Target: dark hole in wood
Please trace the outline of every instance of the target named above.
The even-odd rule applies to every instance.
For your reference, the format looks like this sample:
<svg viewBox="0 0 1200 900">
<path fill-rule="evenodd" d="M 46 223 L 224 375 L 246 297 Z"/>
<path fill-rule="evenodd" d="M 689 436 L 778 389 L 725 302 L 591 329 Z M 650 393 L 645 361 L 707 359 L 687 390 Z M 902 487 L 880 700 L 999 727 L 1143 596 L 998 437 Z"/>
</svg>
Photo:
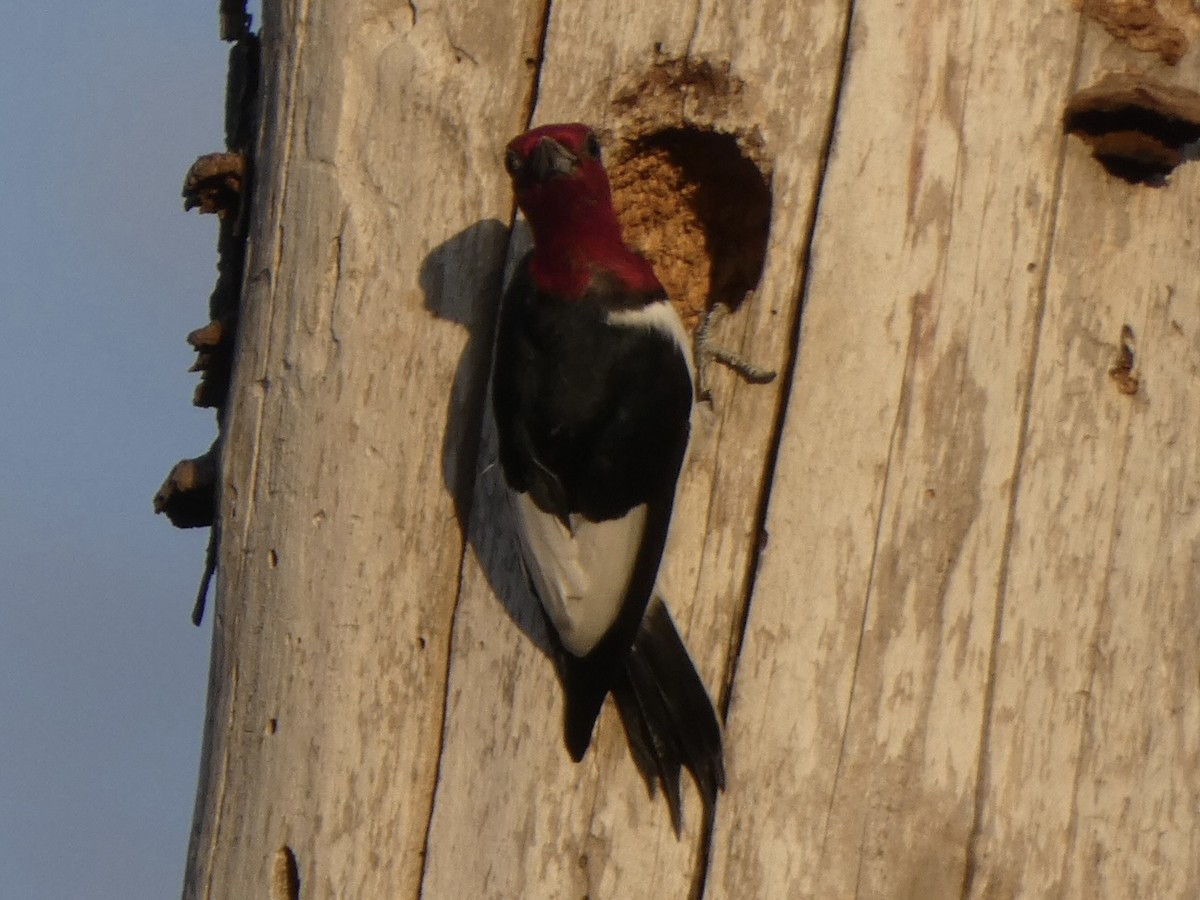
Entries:
<svg viewBox="0 0 1200 900">
<path fill-rule="evenodd" d="M 697 128 L 669 128 L 643 136 L 627 146 L 611 166 L 615 202 L 629 241 L 646 252 L 688 324 L 693 326 L 705 309 L 720 303 L 735 309 L 758 284 L 763 271 L 770 226 L 772 199 L 771 185 L 755 163 L 742 152 L 735 135 Z"/>
<path fill-rule="evenodd" d="M 772 203 L 770 188 L 756 166 L 741 153 L 736 141 L 731 135 L 691 129 L 672 129 L 652 136 L 643 142 L 649 147 L 662 147 L 681 168 L 686 178 L 697 186 L 692 204 L 704 228 L 708 256 L 712 263 L 708 305 L 719 302 L 735 308 L 758 283 L 762 273 L 766 251 Z"/>
<path fill-rule="evenodd" d="M 300 879 L 296 857 L 290 848 L 285 845 L 277 852 L 272 872 L 271 895 L 271 900 L 298 900 L 300 892 Z"/>
<path fill-rule="evenodd" d="M 1091 146 L 1095 157 L 1110 174 L 1136 184 L 1164 185 L 1168 175 L 1185 160 L 1196 158 L 1197 143 L 1200 139 L 1200 94 L 1179 86 L 1160 83 L 1145 77 L 1126 74 L 1110 74 L 1094 86 L 1077 92 L 1068 102 L 1063 118 L 1064 131 L 1079 137 Z"/>
</svg>

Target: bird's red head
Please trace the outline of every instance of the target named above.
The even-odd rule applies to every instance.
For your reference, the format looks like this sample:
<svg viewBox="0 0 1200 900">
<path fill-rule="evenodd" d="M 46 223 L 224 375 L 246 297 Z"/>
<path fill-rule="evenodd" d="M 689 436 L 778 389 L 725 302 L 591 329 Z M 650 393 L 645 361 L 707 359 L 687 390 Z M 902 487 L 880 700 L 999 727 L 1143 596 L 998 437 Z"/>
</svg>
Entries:
<svg viewBox="0 0 1200 900">
<path fill-rule="evenodd" d="M 534 250 L 530 271 L 536 285 L 544 291 L 567 297 L 580 297 L 587 289 L 597 268 L 616 277 L 632 289 L 654 294 L 663 290 L 647 261 L 625 245 L 613 205 L 608 176 L 602 163 L 600 144 L 592 129 L 581 123 L 545 125 L 527 132 L 508 142 L 504 163 L 512 179 L 516 199 L 534 234 Z"/>
<path fill-rule="evenodd" d="M 594 132 L 586 125 L 574 123 L 541 126 L 516 137 L 506 147 L 505 164 L 513 182 L 518 201 L 527 216 L 536 216 L 546 205 L 553 209 L 565 203 L 586 202 L 612 204 L 609 181 L 600 159 L 600 144 Z"/>
</svg>

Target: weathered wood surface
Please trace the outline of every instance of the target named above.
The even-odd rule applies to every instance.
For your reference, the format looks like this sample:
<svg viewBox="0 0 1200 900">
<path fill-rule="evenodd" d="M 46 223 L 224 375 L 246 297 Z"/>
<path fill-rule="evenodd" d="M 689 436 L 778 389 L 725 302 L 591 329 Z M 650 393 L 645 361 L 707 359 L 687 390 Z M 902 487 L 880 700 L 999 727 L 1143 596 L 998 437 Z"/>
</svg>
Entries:
<svg viewBox="0 0 1200 900">
<path fill-rule="evenodd" d="M 986 897 L 1185 897 L 1199 895 L 1200 618 L 1194 611 L 1200 544 L 1200 445 L 1190 435 L 1200 410 L 1200 313 L 1192 269 L 1200 174 L 1185 165 L 1164 190 L 1129 186 L 1108 176 L 1059 127 L 1067 95 L 1133 58 L 1063 1 L 883 2 L 782 2 L 606 3 L 309 4 L 264 9 L 268 104 L 225 477 L 225 514 L 210 706 L 186 896 L 266 896 L 281 847 L 295 854 L 303 897 Z M 717 374 L 715 409 L 702 411 L 672 534 L 664 591 L 708 683 L 726 699 L 729 776 L 710 849 L 702 845 L 698 797 L 688 786 L 683 840 L 673 837 L 662 798 L 647 798 L 610 709 L 583 764 L 571 764 L 561 743 L 561 700 L 536 611 L 519 574 L 483 401 L 502 262 L 523 247 L 498 150 L 528 123 L 579 119 L 596 124 L 615 148 L 657 129 L 687 125 L 736 133 L 771 178 L 773 206 L 766 266 L 757 293 L 720 330 L 758 361 L 793 368 L 766 389 Z M 1139 391 L 1124 395 L 1110 377 L 1124 324 L 1133 329 Z M 734 86 L 708 92 L 671 75 L 681 59 L 727 71 Z M 1170 78 L 1200 86 L 1200 68 L 1190 54 Z"/>
<path fill-rule="evenodd" d="M 464 543 L 455 505 L 468 505 L 492 323 L 501 270 L 512 201 L 506 174 L 496 163 L 496 136 L 522 129 L 533 90 L 526 56 L 536 56 L 542 12 L 532 4 L 456 5 L 418 11 L 402 4 L 264 3 L 265 122 L 224 476 L 224 522 L 206 741 L 185 896 L 220 898 L 266 897 L 277 854 L 286 845 L 296 857 L 304 897 L 416 897 L 438 768 L 448 654 Z"/>
<path fill-rule="evenodd" d="M 1194 425 L 1200 412 L 1200 282 L 1193 262 L 1200 211 L 1200 169 L 1184 166 L 1167 189 L 1136 188 L 1104 176 L 1076 141 L 1066 148 L 1024 448 L 1016 486 L 1000 633 L 996 643 L 985 767 L 981 773 L 980 823 L 974 896 L 1200 897 L 1200 633 L 1198 564 L 1200 560 L 1200 445 Z M 1080 48 L 1078 86 L 1090 85 L 1116 65 L 1106 34 L 1089 26 Z M 1139 392 L 1123 396 L 1108 377 L 1125 324 L 1134 332 Z M 1200 63 L 1194 51 L 1170 78 L 1200 88 Z"/>
<path fill-rule="evenodd" d="M 1005 582 L 1012 500 L 1042 306 L 1044 266 L 1056 208 L 1062 140 L 1057 121 L 1074 62 L 1075 17 L 1053 1 L 1042 4 L 930 3 L 922 15 L 888 2 L 857 4 L 833 155 L 822 195 L 800 352 L 766 527 L 769 537 L 738 671 L 728 725 L 735 789 L 725 805 L 714 874 L 714 895 L 737 897 L 743 883 L 772 883 L 782 896 L 955 897 L 962 889 L 972 831 L 998 594 Z M 762 778 L 764 760 L 736 752 L 746 746 L 770 748 L 772 778 Z"/>
<path fill-rule="evenodd" d="M 701 865 L 699 799 L 690 787 L 685 799 L 686 834 L 676 840 L 662 798 L 651 801 L 632 763 L 615 710 L 606 710 L 596 745 L 579 767 L 563 757 L 560 691 L 548 661 L 494 599 L 487 573 L 505 564 L 510 577 L 499 585 L 504 593 L 527 598 L 522 581 L 512 570 L 515 548 L 508 530 L 495 527 L 506 515 L 498 489 L 498 469 L 486 472 L 472 518 L 479 552 L 467 558 L 458 618 L 442 771 L 429 847 L 429 897 L 647 897 L 684 895 Z M 844 29 L 840 4 L 814 2 L 779 19 L 775 2 L 740 4 L 739 17 L 752 24 L 747 41 L 728 26 L 733 4 L 709 10 L 699 19 L 681 16 L 667 5 L 572 3 L 553 4 L 535 122 L 582 119 L 627 138 L 656 98 L 649 96 L 624 119 L 612 112 L 612 100 L 651 75 L 658 60 L 683 58 L 739 61 L 739 76 L 748 84 L 735 103 L 722 106 L 724 129 L 759 127 L 773 162 L 774 215 L 762 289 L 728 325 L 745 329 L 744 349 L 760 362 L 782 366 L 799 295 L 802 253 L 812 213 Z M 740 631 L 747 575 L 781 381 L 766 388 L 741 385 L 719 372 L 714 412 L 702 407 L 672 533 L 663 589 L 707 683 L 716 691 L 728 676 L 733 635 Z M 711 123 L 712 110 L 676 95 L 654 127 Z M 798 52 L 785 62 L 757 40 L 769 23 Z M 527 601 L 525 628 L 541 632 L 535 611 Z M 495 458 L 490 442 L 480 458 L 484 467 Z M 495 684 L 506 686 L 502 702 Z"/>
</svg>

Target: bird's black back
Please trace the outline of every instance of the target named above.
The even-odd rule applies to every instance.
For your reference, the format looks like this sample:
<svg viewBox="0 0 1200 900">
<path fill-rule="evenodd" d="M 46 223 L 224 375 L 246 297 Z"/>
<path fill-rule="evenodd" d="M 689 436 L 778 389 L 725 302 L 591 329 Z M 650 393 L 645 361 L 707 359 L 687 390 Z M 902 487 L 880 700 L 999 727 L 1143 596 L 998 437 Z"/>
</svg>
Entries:
<svg viewBox="0 0 1200 900">
<path fill-rule="evenodd" d="M 604 281 L 579 299 L 554 298 L 538 291 L 528 276 L 528 256 L 521 262 L 504 299 L 499 324 L 493 381 L 493 398 L 501 463 L 507 483 L 516 492 L 528 492 L 539 508 L 567 522 L 573 512 L 596 522 L 621 517 L 640 504 L 648 506 L 644 531 L 620 613 L 601 641 L 583 659 L 562 651 L 558 659 L 567 697 L 566 741 L 575 760 L 586 751 L 596 716 L 631 647 L 654 588 L 668 532 L 676 484 L 687 449 L 693 393 L 691 372 L 682 348 L 668 334 L 651 329 L 608 324 L 609 310 L 635 309 L 665 298 L 634 294 Z"/>
</svg>

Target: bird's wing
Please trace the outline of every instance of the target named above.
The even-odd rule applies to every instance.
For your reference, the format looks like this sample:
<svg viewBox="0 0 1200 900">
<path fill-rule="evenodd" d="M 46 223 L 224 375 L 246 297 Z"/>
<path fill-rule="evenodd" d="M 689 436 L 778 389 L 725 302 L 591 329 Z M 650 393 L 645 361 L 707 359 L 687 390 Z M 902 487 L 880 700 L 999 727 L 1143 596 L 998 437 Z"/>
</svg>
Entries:
<svg viewBox="0 0 1200 900">
<path fill-rule="evenodd" d="M 589 655 L 608 639 L 627 650 L 652 592 L 669 527 L 675 487 L 687 448 L 692 401 L 691 362 L 678 317 L 663 298 L 592 298 L 560 300 L 539 294 L 531 283 L 523 260 L 502 306 L 493 388 L 501 463 L 514 497 L 523 555 L 538 595 L 566 649 L 576 656 Z"/>
</svg>

